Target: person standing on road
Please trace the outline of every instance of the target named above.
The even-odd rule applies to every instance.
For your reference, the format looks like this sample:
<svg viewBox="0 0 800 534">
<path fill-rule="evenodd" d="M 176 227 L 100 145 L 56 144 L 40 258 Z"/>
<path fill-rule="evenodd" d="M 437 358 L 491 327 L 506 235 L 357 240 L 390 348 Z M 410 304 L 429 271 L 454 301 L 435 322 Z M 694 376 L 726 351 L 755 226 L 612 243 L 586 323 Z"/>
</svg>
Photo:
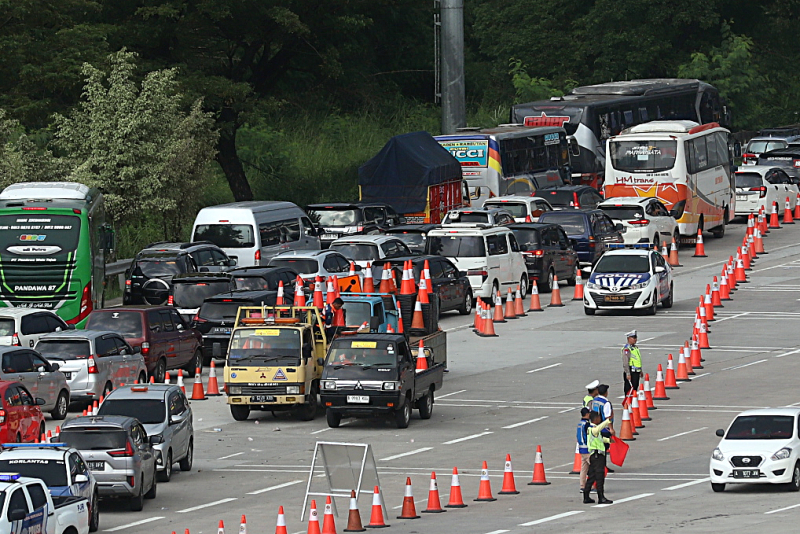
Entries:
<svg viewBox="0 0 800 534">
<path fill-rule="evenodd" d="M 600 384 L 597 388 L 598 393 L 592 402 L 591 410 L 600 414 L 603 420 L 608 420 L 610 429 L 606 429 L 602 430 L 603 436 L 607 438 L 611 436 L 611 431 L 613 430 L 614 414 L 613 406 L 607 397 L 609 386 L 606 384 Z M 609 469 L 608 472 L 614 472 L 614 469 Z"/>
<path fill-rule="evenodd" d="M 591 411 L 588 407 L 581 408 L 581 418 L 578 424 L 577 431 L 577 437 L 578 451 L 581 457 L 580 480 L 580 491 L 583 491 L 587 479 L 590 463 L 590 457 L 588 447 L 588 429 L 591 424 L 589 418 Z"/>
<path fill-rule="evenodd" d="M 583 399 L 583 407 L 591 409 L 591 405 L 594 398 L 598 395 L 597 388 L 599 385 L 599 380 L 594 380 L 594 381 L 586 385 L 587 395 Z"/>
<path fill-rule="evenodd" d="M 329 341 L 334 338 L 341 328 L 341 325 L 334 325 L 334 321 L 336 313 L 345 313 L 342 308 L 344 303 L 342 299 L 337 297 L 331 304 L 325 306 L 323 310 L 323 317 L 326 337 Z"/>
<path fill-rule="evenodd" d="M 590 416 L 590 425 L 587 432 L 590 463 L 587 479 L 583 488 L 583 502 L 587 504 L 596 502 L 590 496 L 591 487 L 596 483 L 598 499 L 598 504 L 611 504 L 614 502 L 605 498 L 604 487 L 606 464 L 606 444 L 610 443 L 610 438 L 603 437 L 602 431 L 611 425 L 610 419 L 603 419 L 599 412 L 592 412 Z M 609 432 L 611 436 L 616 435 L 612 427 Z"/>
<path fill-rule="evenodd" d="M 636 345 L 637 337 L 637 330 L 626 333 L 627 342 L 621 350 L 623 365 L 623 377 L 624 393 L 626 397 L 631 389 L 638 391 L 642 369 L 642 361 L 640 351 Z"/>
</svg>

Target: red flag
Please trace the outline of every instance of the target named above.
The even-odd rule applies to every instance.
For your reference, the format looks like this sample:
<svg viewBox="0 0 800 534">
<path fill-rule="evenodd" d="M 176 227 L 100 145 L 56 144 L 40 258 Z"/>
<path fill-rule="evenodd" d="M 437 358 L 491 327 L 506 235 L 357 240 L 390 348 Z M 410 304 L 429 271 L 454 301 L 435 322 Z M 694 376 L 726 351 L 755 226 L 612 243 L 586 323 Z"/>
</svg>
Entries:
<svg viewBox="0 0 800 534">
<path fill-rule="evenodd" d="M 612 437 L 609 449 L 610 458 L 612 463 L 618 466 L 623 466 L 627 454 L 629 449 L 629 445 L 623 441 Z"/>
</svg>

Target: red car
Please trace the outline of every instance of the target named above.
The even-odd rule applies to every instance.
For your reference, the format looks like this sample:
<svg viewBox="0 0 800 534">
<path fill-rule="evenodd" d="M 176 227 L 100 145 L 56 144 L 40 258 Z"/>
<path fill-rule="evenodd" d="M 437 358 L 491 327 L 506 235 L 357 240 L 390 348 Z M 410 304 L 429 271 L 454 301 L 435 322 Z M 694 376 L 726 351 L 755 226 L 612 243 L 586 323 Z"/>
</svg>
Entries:
<svg viewBox="0 0 800 534">
<path fill-rule="evenodd" d="M 44 400 L 34 398 L 31 394 L 19 381 L 0 381 L 0 399 L 2 399 L 2 406 L 0 410 L 0 443 L 11 443 L 15 442 L 32 443 L 45 433 L 45 421 L 39 404 L 44 404 Z"/>
</svg>

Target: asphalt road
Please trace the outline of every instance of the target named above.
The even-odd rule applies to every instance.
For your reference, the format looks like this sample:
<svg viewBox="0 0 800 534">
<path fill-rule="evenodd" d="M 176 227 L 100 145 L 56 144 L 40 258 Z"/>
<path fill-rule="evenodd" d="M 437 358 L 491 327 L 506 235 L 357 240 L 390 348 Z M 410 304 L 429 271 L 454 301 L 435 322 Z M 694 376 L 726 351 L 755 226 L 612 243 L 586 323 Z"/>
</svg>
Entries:
<svg viewBox="0 0 800 534">
<path fill-rule="evenodd" d="M 383 421 L 345 420 L 339 429 L 328 429 L 322 412 L 313 422 L 301 423 L 284 414 L 254 413 L 247 422 L 233 422 L 222 397 L 193 403 L 195 426 L 195 467 L 191 473 L 176 473 L 170 483 L 159 484 L 157 500 L 146 501 L 143 513 L 128 512 L 126 503 L 108 501 L 101 504 L 101 531 L 128 533 L 213 532 L 222 519 L 228 533 L 238 531 L 241 514 L 246 514 L 249 534 L 274 531 L 278 507 L 284 505 L 289 534 L 307 532 L 300 516 L 315 441 L 370 443 L 377 465 L 393 533 L 433 532 L 471 534 L 542 532 L 649 532 L 749 530 L 775 531 L 793 528 L 800 501 L 797 494 L 768 486 L 731 487 L 723 493 L 712 493 L 708 477 L 709 456 L 718 441 L 714 430 L 727 426 L 737 412 L 752 407 L 800 405 L 797 381 L 800 374 L 800 313 L 797 303 L 800 292 L 800 224 L 773 231 L 764 242 L 768 253 L 755 263 L 749 279 L 719 311 L 709 336 L 713 350 L 704 350 L 705 367 L 661 402 L 631 446 L 626 463 L 606 480 L 607 496 L 616 501 L 610 506 L 583 505 L 577 475 L 569 475 L 574 458 L 575 432 L 584 385 L 596 378 L 610 385 L 616 407 L 622 392 L 619 348 L 627 330 L 638 328 L 645 369 L 654 383 L 657 363 L 664 365 L 690 335 L 697 298 L 741 241 L 745 225 L 734 222 L 723 239 L 706 238 L 707 258 L 691 258 L 692 249 L 683 249 L 675 276 L 676 306 L 653 317 L 601 313 L 593 317 L 584 316 L 581 304 L 570 302 L 573 288 L 561 287 L 566 305 L 497 326 L 498 338 L 478 338 L 471 330 L 471 318 L 448 314 L 441 323 L 449 336 L 449 372 L 437 397 L 432 420 L 421 421 L 415 411 L 410 427 L 402 431 Z M 425 508 L 431 471 L 438 473 L 442 504 L 446 504 L 453 466 L 459 467 L 466 507 L 411 520 L 398 520 L 406 476 L 411 476 L 418 511 Z M 481 462 L 488 462 L 496 502 L 476 503 Z M 512 456 L 519 495 L 499 496 L 506 453 Z M 542 447 L 547 479 L 551 485 L 529 487 L 537 444 Z M 371 496 L 366 493 L 358 500 L 365 525 L 369 521 Z M 337 527 L 340 533 L 346 526 L 347 499 L 340 499 Z"/>
</svg>

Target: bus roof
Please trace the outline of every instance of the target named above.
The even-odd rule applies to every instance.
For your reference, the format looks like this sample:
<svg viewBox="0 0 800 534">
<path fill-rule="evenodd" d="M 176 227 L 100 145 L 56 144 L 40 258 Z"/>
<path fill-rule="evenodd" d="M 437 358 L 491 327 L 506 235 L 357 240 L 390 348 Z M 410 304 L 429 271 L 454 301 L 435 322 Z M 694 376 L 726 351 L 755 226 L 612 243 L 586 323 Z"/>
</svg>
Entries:
<svg viewBox="0 0 800 534">
<path fill-rule="evenodd" d="M 519 124 L 510 124 L 508 125 L 501 125 L 496 127 L 476 130 L 466 129 L 456 134 L 435 136 L 436 141 L 467 139 L 484 139 L 491 136 L 498 140 L 536 135 L 543 135 L 551 133 L 562 133 L 566 136 L 566 132 L 563 128 L 550 126 L 544 127 L 529 127 Z"/>
<path fill-rule="evenodd" d="M 611 138 L 616 139 L 620 137 L 642 139 L 689 137 L 709 131 L 723 131 L 728 132 L 728 130 L 713 122 L 702 125 L 692 121 L 684 120 L 677 120 L 673 121 L 653 121 L 634 126 L 623 131 L 619 134 Z"/>
<path fill-rule="evenodd" d="M 70 182 L 23 182 L 10 185 L 3 190 L 0 194 L 0 200 L 45 200 L 58 199 L 87 200 L 91 198 L 93 192 L 92 188 L 82 184 Z"/>
</svg>

